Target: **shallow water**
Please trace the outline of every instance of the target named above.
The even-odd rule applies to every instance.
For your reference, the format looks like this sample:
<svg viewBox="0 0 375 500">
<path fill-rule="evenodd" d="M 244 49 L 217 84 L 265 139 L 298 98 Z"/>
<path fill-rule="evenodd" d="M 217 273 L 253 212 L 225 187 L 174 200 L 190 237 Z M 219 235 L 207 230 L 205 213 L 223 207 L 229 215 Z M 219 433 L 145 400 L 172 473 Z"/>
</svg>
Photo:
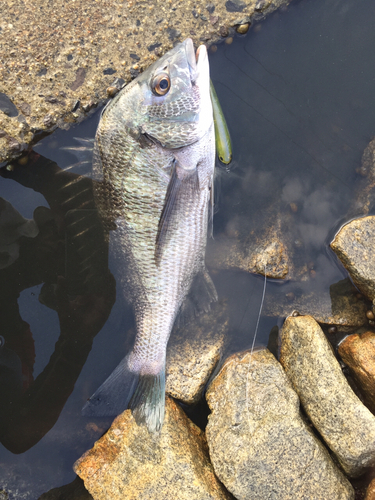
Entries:
<svg viewBox="0 0 375 500">
<path fill-rule="evenodd" d="M 327 247 L 334 233 L 347 216 L 363 151 L 375 132 L 375 112 L 373 96 L 375 77 L 373 58 L 375 35 L 372 24 L 375 6 L 370 0 L 304 0 L 292 3 L 289 7 L 254 25 L 246 36 L 237 36 L 231 45 L 223 44 L 210 57 L 211 75 L 231 132 L 234 156 L 230 171 L 221 168 L 218 210 L 214 222 L 215 239 L 208 250 L 236 224 L 250 232 L 253 222 L 262 218 L 270 206 L 276 203 L 282 216 L 290 217 L 290 203 L 299 208 L 293 219 L 291 236 L 296 243 L 296 258 L 303 263 L 314 262 L 315 277 L 306 281 L 268 282 L 266 295 L 276 302 L 288 293 L 323 292 L 347 275 Z M 57 234 L 47 209 L 39 209 L 35 216 L 44 229 L 34 240 L 21 242 L 20 256 L 12 266 L 1 269 L 1 333 L 19 355 L 28 360 L 29 371 L 21 374 L 16 359 L 11 358 L 9 370 L 1 374 L 0 398 L 7 400 L 7 388 L 31 382 L 31 370 L 35 382 L 11 420 L 9 406 L 0 412 L 1 440 L 10 450 L 0 447 L 0 484 L 9 494 L 9 498 L 33 500 L 50 489 L 73 481 L 72 464 L 104 431 L 110 422 L 101 420 L 90 423 L 79 414 L 86 399 L 112 371 L 129 347 L 130 341 L 125 334 L 133 325 L 132 315 L 119 292 L 114 300 L 114 283 L 106 278 L 106 257 L 90 196 L 90 180 L 64 188 L 72 173 L 90 176 L 90 163 L 81 163 L 59 175 L 58 170 L 89 159 L 87 152 L 78 157 L 61 148 L 80 145 L 73 137 L 93 138 L 100 111 L 70 131 L 57 131 L 33 149 L 43 157 L 32 157 L 27 166 L 15 165 L 14 170 L 5 172 L 0 184 L 0 196 L 8 200 L 23 217 L 31 219 L 36 207 L 50 207 L 55 217 L 65 217 L 68 209 L 73 207 L 72 218 L 88 217 L 99 254 L 93 257 L 96 271 L 87 278 L 86 290 L 77 290 L 80 281 L 77 277 L 83 257 L 71 233 L 64 240 Z M 231 342 L 228 353 L 251 346 L 262 295 L 263 278 L 238 271 L 220 271 L 212 273 L 220 297 L 228 300 L 231 319 Z M 73 297 L 78 293 L 86 294 L 86 301 L 64 309 L 64 299 L 60 296 L 60 318 L 55 310 L 56 298 L 53 287 L 43 287 L 43 283 L 57 283 L 57 276 L 65 276 L 67 292 Z M 270 330 L 281 318 L 263 315 L 259 324 L 257 344 L 267 344 Z M 86 344 L 73 338 L 75 330 L 86 333 Z M 82 326 L 74 316 L 74 307 L 88 321 Z M 116 278 L 116 268 L 109 257 L 109 268 Z M 70 255 L 80 255 L 76 265 Z"/>
</svg>

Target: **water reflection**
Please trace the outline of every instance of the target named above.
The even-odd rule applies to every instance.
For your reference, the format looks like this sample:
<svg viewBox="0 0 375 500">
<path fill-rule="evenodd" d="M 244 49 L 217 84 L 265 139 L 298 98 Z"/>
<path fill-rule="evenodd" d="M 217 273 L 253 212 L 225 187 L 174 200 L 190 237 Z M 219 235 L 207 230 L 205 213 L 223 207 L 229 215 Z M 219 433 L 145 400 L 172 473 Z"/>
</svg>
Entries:
<svg viewBox="0 0 375 500">
<path fill-rule="evenodd" d="M 14 453 L 22 453 L 32 447 L 54 426 L 70 394 L 91 350 L 93 340 L 108 318 L 115 300 L 115 281 L 108 269 L 108 249 L 107 238 L 94 205 L 91 179 L 62 171 L 55 162 L 32 152 L 24 165 L 14 164 L 10 170 L 2 169 L 0 174 L 42 194 L 51 208 L 36 207 L 33 221 L 24 221 L 5 200 L 1 206 L 1 234 L 13 235 L 13 240 L 8 246 L 9 259 L 0 271 L 0 330 L 2 334 L 0 352 L 1 383 L 0 388 L 0 440 L 5 447 Z M 43 283 L 39 299 L 43 304 L 57 312 L 60 330 L 59 336 L 49 361 L 34 381 L 33 374 L 35 355 L 33 335 L 29 324 L 24 321 L 19 313 L 18 298 L 24 289 Z M 17 253 L 10 245 L 17 245 Z"/>
</svg>

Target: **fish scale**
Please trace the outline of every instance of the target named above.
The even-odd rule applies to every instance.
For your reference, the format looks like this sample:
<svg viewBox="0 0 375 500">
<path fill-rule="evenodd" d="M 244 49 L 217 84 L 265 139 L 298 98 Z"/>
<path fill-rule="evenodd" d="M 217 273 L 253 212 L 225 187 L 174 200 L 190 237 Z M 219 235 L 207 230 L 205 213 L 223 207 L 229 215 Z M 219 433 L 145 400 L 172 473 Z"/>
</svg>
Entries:
<svg viewBox="0 0 375 500">
<path fill-rule="evenodd" d="M 180 309 L 193 312 L 196 304 L 205 311 L 209 302 L 217 299 L 216 291 L 204 265 L 208 218 L 214 170 L 215 142 L 212 109 L 209 91 L 209 71 L 206 47 L 199 48 L 197 62 L 191 39 L 189 39 L 175 47 L 119 93 L 103 112 L 96 135 L 94 151 L 95 200 L 109 233 L 110 250 L 119 270 L 117 281 L 126 298 L 133 306 L 137 334 L 133 349 L 89 400 L 82 411 L 87 415 L 116 415 L 129 405 L 138 424 L 146 423 L 150 432 L 159 430 L 164 419 L 166 346 L 176 317 Z M 165 81 L 159 93 L 154 87 L 163 77 Z"/>
</svg>

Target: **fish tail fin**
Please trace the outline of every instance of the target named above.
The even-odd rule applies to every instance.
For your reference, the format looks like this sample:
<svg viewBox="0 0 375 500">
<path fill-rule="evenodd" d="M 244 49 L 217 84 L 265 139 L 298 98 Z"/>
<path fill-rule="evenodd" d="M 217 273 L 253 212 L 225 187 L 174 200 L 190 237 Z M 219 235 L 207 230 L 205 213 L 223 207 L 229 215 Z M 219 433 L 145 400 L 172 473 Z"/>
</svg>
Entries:
<svg viewBox="0 0 375 500">
<path fill-rule="evenodd" d="M 138 425 L 145 424 L 150 432 L 154 433 L 160 430 L 163 424 L 165 411 L 165 360 L 162 367 L 157 375 L 146 374 L 140 375 L 139 382 L 130 402 L 129 406 Z"/>
<path fill-rule="evenodd" d="M 123 412 L 127 407 L 137 385 L 139 378 L 139 374 L 129 369 L 128 359 L 127 355 L 119 364 L 111 374 L 87 401 L 82 410 L 82 415 L 90 417 L 112 416 L 116 416 Z"/>
</svg>

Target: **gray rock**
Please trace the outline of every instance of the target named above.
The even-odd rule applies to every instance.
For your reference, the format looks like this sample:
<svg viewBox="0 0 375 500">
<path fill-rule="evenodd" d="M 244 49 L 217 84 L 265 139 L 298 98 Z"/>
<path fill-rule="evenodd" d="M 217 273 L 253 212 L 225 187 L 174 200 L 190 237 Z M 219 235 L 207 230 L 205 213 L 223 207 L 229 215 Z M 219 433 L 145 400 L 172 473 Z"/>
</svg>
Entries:
<svg viewBox="0 0 375 500">
<path fill-rule="evenodd" d="M 281 353 L 280 360 L 296 391 L 307 414 L 348 475 L 355 477 L 363 473 L 365 468 L 375 464 L 375 418 L 352 391 L 344 375 L 328 341 L 318 324 L 311 316 L 287 317 L 281 332 Z"/>
<path fill-rule="evenodd" d="M 204 433 L 189 420 L 181 408 L 171 399 L 167 397 L 165 421 L 160 433 L 150 434 L 145 426 L 137 426 L 129 409 L 116 418 L 108 432 L 87 452 L 76 462 L 74 468 L 76 472 L 84 481 L 85 486 L 95 500 L 170 500 L 174 499 L 185 500 L 229 500 L 230 496 L 219 482 L 214 473 L 210 462 Z"/>
<path fill-rule="evenodd" d="M 212 307 L 211 311 L 200 316 L 186 326 L 173 331 L 168 344 L 166 366 L 166 392 L 187 404 L 194 404 L 201 398 L 205 386 L 209 378 L 220 358 L 225 344 L 228 327 L 228 314 L 225 302 L 220 302 Z"/>
<path fill-rule="evenodd" d="M 331 244 L 331 247 L 350 274 L 354 282 L 364 295 L 374 301 L 375 297 L 375 215 L 354 220 L 342 227 L 335 237 Z"/>
<path fill-rule="evenodd" d="M 360 216 L 368 215 L 369 211 L 375 202 L 375 137 L 369 144 L 363 152 L 361 166 L 355 171 L 359 174 L 356 180 L 353 200 L 348 211 L 348 220 Z"/>
<path fill-rule="evenodd" d="M 340 331 L 350 330 L 369 324 L 366 315 L 367 307 L 364 297 L 358 298 L 358 291 L 353 285 L 349 278 L 330 285 L 329 290 L 309 291 L 309 287 L 306 287 L 306 292 L 298 296 L 291 292 L 282 296 L 278 290 L 276 293 L 272 291 L 266 294 L 263 312 L 266 316 L 281 317 L 288 317 L 295 309 L 302 315 L 312 315 L 318 323 L 329 325 L 336 325 L 340 326 Z M 303 284 L 299 287 L 302 289 Z"/>
<path fill-rule="evenodd" d="M 354 499 L 354 492 L 350 484 L 330 458 L 328 452 L 312 432 L 301 417 L 299 410 L 299 400 L 281 366 L 271 353 L 267 349 L 251 354 L 247 352 L 234 355 L 227 360 L 220 372 L 210 385 L 206 397 L 212 411 L 206 431 L 211 460 L 216 474 L 228 489 L 239 500 L 277 500 L 328 499 L 332 500 Z"/>
</svg>

